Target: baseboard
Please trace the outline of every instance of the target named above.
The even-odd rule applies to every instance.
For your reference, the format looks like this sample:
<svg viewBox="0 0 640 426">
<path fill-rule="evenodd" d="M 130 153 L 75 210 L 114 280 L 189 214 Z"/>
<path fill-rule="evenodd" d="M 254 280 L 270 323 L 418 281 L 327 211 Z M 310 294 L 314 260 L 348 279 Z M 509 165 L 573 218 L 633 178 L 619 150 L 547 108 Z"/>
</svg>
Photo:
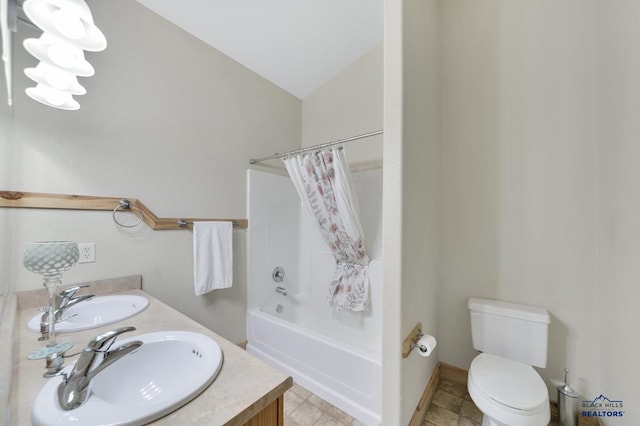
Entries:
<svg viewBox="0 0 640 426">
<path fill-rule="evenodd" d="M 441 378 L 447 379 L 455 382 L 465 384 L 466 386 L 468 375 L 468 371 L 445 363 L 440 362 L 441 374 Z"/>
<path fill-rule="evenodd" d="M 434 371 L 425 389 L 408 426 L 419 426 L 423 425 L 428 410 L 441 379 L 446 379 L 466 385 L 468 372 L 465 370 L 445 363 L 439 362 Z"/>
<path fill-rule="evenodd" d="M 413 415 L 408 426 L 419 426 L 423 425 L 428 410 L 430 406 L 440 380 L 441 370 L 442 363 L 439 363 L 434 370 L 430 379 L 425 389 Z"/>
</svg>

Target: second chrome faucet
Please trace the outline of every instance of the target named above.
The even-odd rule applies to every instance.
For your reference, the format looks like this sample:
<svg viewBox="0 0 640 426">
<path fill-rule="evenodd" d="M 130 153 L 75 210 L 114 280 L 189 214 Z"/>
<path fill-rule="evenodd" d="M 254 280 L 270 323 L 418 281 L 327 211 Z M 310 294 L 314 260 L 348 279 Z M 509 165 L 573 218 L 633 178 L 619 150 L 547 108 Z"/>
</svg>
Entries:
<svg viewBox="0 0 640 426">
<path fill-rule="evenodd" d="M 88 285 L 80 285 L 67 288 L 60 292 L 54 299 L 54 317 L 56 323 L 63 321 L 73 316 L 62 317 L 67 309 L 81 302 L 91 300 L 95 295 L 88 295 L 74 296 L 82 287 L 88 287 Z M 37 339 L 41 341 L 49 339 L 49 335 L 48 312 L 44 312 L 41 318 L 40 329 L 41 337 Z"/>
</svg>

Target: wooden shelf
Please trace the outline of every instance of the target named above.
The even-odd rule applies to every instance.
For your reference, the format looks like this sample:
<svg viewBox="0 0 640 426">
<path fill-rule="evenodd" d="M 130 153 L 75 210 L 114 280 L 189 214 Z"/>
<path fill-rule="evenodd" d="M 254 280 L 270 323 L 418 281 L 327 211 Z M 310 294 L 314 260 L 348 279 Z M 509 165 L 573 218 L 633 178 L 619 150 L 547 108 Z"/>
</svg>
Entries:
<svg viewBox="0 0 640 426">
<path fill-rule="evenodd" d="M 101 197 L 95 196 L 43 193 L 8 191 L 0 191 L 0 207 L 19 208 L 82 210 L 114 211 L 120 204 L 122 200 L 128 201 L 131 207 L 131 212 L 141 215 L 143 220 L 151 229 L 158 230 L 191 229 L 194 222 L 203 221 L 225 221 L 233 223 L 234 228 L 246 229 L 248 225 L 248 219 L 195 218 L 159 218 L 140 201 L 132 198 Z M 118 211 L 127 211 L 125 208 Z"/>
</svg>

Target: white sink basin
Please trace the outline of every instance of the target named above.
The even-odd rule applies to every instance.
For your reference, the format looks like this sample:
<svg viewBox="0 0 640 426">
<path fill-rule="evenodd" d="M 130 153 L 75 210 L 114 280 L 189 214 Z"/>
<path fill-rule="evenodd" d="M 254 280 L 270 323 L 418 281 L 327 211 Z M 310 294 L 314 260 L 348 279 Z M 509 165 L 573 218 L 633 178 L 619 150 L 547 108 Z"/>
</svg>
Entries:
<svg viewBox="0 0 640 426">
<path fill-rule="evenodd" d="M 148 306 L 149 302 L 145 297 L 134 295 L 109 295 L 107 296 L 98 296 L 70 307 L 63 313 L 62 318 L 71 317 L 56 324 L 55 329 L 56 333 L 61 333 L 85 330 L 99 327 L 114 323 L 131 317 L 141 312 Z M 36 332 L 40 333 L 40 325 L 42 312 L 30 319 L 27 326 L 30 331 Z"/>
<path fill-rule="evenodd" d="M 73 410 L 65 411 L 58 406 L 57 388 L 63 379 L 58 376 L 49 380 L 37 396 L 32 411 L 32 420 L 35 425 L 131 425 L 143 425 L 159 418 L 182 406 L 194 398 L 210 385 L 216 377 L 222 365 L 223 355 L 220 346 L 210 337 L 197 333 L 181 331 L 170 331 L 144 334 L 116 341 L 113 347 L 134 340 L 139 340 L 144 343 L 139 349 L 125 356 L 95 376 L 91 385 L 92 392 L 85 404 Z M 73 366 L 69 366 L 63 371 L 70 372 Z"/>
</svg>

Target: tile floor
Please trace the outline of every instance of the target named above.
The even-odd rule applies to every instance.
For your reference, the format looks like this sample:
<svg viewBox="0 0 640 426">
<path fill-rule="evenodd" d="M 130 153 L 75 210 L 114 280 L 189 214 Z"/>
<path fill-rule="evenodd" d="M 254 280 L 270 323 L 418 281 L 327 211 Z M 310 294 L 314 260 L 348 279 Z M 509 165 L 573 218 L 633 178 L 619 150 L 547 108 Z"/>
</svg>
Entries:
<svg viewBox="0 0 640 426">
<path fill-rule="evenodd" d="M 450 380 L 442 377 L 427 413 L 423 426 L 478 426 L 482 425 L 482 413 L 473 403 L 467 391 L 466 384 Z M 552 417 L 552 421 L 548 426 L 557 426 L 556 419 Z"/>
<path fill-rule="evenodd" d="M 284 409 L 285 413 L 284 426 L 365 426 L 365 425 L 298 384 L 294 384 L 285 394 Z M 447 379 L 442 377 L 427 413 L 423 426 L 480 426 L 482 422 L 482 413 L 473 403 L 466 389 L 466 384 Z M 553 418 L 549 426 L 557 426 L 556 418 Z"/>
<path fill-rule="evenodd" d="M 284 426 L 365 426 L 365 425 L 331 404 L 317 396 L 308 390 L 297 384 L 295 384 L 285 393 L 284 408 L 285 417 L 284 422 Z"/>
<path fill-rule="evenodd" d="M 423 426 L 478 426 L 482 424 L 482 413 L 473 403 L 467 391 L 465 384 L 456 382 L 443 378 L 441 378 L 426 416 Z"/>
</svg>

